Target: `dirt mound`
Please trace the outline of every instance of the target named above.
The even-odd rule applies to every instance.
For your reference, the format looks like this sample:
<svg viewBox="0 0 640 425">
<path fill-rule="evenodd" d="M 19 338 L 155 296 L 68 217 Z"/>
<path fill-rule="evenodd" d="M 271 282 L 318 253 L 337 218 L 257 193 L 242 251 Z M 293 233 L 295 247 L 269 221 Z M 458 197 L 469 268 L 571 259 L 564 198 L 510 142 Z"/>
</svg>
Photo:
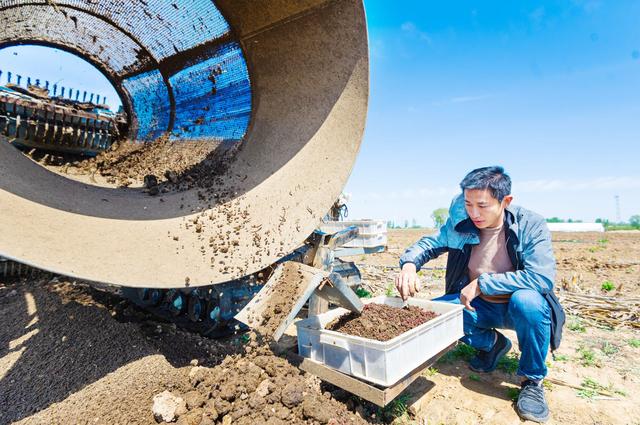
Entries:
<svg viewBox="0 0 640 425">
<path fill-rule="evenodd" d="M 403 308 L 399 308 L 382 304 L 376 304 L 372 303 L 365 306 L 361 314 L 349 313 L 338 318 L 327 325 L 326 329 L 337 331 L 350 335 L 373 339 L 380 341 L 387 341 L 432 319 L 438 315 L 434 312 L 425 310 L 416 306 L 407 306 Z"/>
<path fill-rule="evenodd" d="M 177 424 L 212 424 L 216 423 L 251 424 L 263 423 L 270 424 L 308 423 L 313 424 L 351 424 L 366 423 L 362 418 L 351 412 L 341 403 L 333 399 L 329 392 L 322 393 L 317 379 L 306 375 L 285 359 L 277 356 L 257 334 L 250 333 L 244 353 L 227 356 L 222 363 L 212 368 L 194 367 L 188 375 L 193 389 L 181 395 L 186 402 L 188 412 L 179 417 Z"/>
</svg>

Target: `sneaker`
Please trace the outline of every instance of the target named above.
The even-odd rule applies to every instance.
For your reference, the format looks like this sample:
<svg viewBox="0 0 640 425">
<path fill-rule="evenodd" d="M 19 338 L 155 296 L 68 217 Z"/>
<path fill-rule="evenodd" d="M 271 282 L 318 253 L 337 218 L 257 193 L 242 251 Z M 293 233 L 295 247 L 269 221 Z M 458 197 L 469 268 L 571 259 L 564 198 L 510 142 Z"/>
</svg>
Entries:
<svg viewBox="0 0 640 425">
<path fill-rule="evenodd" d="M 544 389 L 542 385 L 542 381 L 538 382 L 527 379 L 521 385 L 521 390 L 517 400 L 516 409 L 518 414 L 522 419 L 529 420 L 541 423 L 547 421 L 549 417 L 549 410 L 544 393 Z"/>
<path fill-rule="evenodd" d="M 501 357 L 508 353 L 512 346 L 511 341 L 499 332 L 496 331 L 497 337 L 495 344 L 490 351 L 479 351 L 475 357 L 471 359 L 469 366 L 472 371 L 487 373 L 495 370 Z"/>
</svg>

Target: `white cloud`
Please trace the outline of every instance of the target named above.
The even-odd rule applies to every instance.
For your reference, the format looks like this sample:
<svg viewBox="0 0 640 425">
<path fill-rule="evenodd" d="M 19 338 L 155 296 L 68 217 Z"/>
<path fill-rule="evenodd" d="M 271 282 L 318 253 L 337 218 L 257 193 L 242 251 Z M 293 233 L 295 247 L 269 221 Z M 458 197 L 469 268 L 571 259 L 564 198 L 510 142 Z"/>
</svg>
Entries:
<svg viewBox="0 0 640 425">
<path fill-rule="evenodd" d="M 403 23 L 399 28 L 405 33 L 418 38 L 418 39 L 427 43 L 428 44 L 432 44 L 432 40 L 430 36 L 425 32 L 419 29 L 417 25 L 414 22 L 408 21 Z"/>
<path fill-rule="evenodd" d="M 514 182 L 514 192 L 559 192 L 574 191 L 597 190 L 612 190 L 635 189 L 640 189 L 640 176 L 630 176 L 614 177 L 608 176 L 589 179 L 544 179 Z"/>
<path fill-rule="evenodd" d="M 432 102 L 432 106 L 438 106 L 454 104 L 459 104 L 479 101 L 482 100 L 493 97 L 493 95 L 488 94 L 486 95 L 478 95 L 474 96 L 470 95 L 466 96 L 459 96 L 453 97 L 446 99 Z"/>
</svg>

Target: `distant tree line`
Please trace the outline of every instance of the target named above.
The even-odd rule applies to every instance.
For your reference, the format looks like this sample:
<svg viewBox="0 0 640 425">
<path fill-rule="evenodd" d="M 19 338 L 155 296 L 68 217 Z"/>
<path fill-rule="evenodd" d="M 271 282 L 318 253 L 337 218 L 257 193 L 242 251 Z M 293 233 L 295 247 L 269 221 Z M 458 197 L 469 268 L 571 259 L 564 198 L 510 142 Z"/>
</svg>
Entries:
<svg viewBox="0 0 640 425">
<path fill-rule="evenodd" d="M 598 218 L 594 221 L 597 223 L 602 223 L 605 230 L 625 230 L 640 229 L 640 214 L 636 214 L 629 218 L 628 222 L 611 222 L 610 220 L 603 218 Z M 552 217 L 545 220 L 549 223 L 579 223 L 583 220 L 574 220 L 570 218 L 565 220 L 557 217 Z"/>
</svg>

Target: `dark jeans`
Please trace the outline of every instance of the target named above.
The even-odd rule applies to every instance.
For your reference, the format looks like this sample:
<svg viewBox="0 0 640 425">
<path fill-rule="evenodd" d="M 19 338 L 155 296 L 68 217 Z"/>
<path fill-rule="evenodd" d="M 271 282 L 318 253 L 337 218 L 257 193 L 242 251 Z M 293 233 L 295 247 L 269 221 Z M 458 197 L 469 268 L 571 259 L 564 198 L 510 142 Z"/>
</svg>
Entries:
<svg viewBox="0 0 640 425">
<path fill-rule="evenodd" d="M 534 290 L 522 289 L 513 293 L 508 303 L 494 303 L 486 301 L 477 296 L 470 304 L 475 308 L 475 312 L 464 310 L 463 315 L 463 324 L 465 336 L 459 340 L 479 350 L 488 351 L 492 348 L 495 336 L 494 328 L 512 329 L 516 331 L 521 355 L 517 374 L 533 380 L 539 380 L 545 377 L 547 373 L 545 361 L 550 342 L 550 308 L 546 300 L 541 294 Z M 433 300 L 460 304 L 459 294 L 449 294 Z"/>
</svg>

